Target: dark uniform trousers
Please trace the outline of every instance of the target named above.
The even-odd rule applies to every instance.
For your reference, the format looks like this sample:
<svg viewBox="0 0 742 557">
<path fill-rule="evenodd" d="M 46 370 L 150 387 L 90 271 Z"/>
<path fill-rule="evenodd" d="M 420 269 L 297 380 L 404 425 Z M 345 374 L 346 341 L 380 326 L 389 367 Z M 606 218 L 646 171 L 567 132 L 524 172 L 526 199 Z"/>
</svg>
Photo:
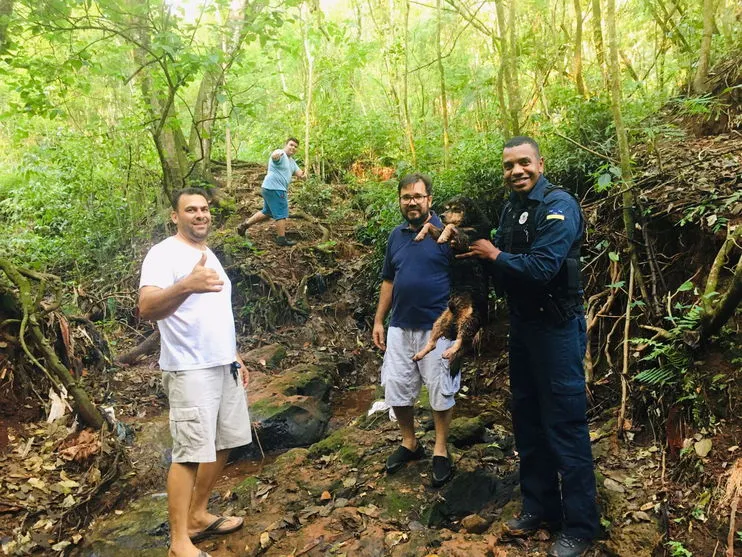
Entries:
<svg viewBox="0 0 742 557">
<path fill-rule="evenodd" d="M 562 523 L 563 533 L 592 540 L 597 533 L 599 523 L 590 439 L 586 416 L 586 398 L 583 366 L 582 362 L 586 347 L 586 326 L 582 312 L 558 325 L 549 323 L 543 316 L 525 316 L 511 310 L 510 351 L 510 376 L 513 406 L 513 421 L 516 446 L 520 456 L 520 481 L 524 513 L 531 513 L 550 521 Z"/>
</svg>

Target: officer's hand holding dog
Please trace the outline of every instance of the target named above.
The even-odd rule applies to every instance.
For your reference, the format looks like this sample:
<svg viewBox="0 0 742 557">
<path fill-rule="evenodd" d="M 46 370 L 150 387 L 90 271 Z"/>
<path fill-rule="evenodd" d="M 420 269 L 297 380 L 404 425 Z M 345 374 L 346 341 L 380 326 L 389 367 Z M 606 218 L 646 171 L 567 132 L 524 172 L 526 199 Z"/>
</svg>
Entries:
<svg viewBox="0 0 742 557">
<path fill-rule="evenodd" d="M 484 239 L 479 239 L 472 243 L 468 252 L 456 255 L 457 258 L 461 258 L 478 257 L 482 259 L 489 259 L 495 261 L 501 252 L 492 242 Z"/>
</svg>

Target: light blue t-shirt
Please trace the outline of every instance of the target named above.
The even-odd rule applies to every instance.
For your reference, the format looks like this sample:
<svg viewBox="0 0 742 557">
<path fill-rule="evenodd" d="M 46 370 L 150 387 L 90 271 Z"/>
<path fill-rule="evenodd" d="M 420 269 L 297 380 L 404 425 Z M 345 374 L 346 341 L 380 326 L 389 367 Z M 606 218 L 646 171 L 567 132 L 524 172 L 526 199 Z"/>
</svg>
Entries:
<svg viewBox="0 0 742 557">
<path fill-rule="evenodd" d="M 272 157 L 269 157 L 268 168 L 267 174 L 262 184 L 262 188 L 270 190 L 275 190 L 286 191 L 294 173 L 300 169 L 295 161 L 284 153 L 280 157 L 278 161 L 274 161 Z"/>
</svg>

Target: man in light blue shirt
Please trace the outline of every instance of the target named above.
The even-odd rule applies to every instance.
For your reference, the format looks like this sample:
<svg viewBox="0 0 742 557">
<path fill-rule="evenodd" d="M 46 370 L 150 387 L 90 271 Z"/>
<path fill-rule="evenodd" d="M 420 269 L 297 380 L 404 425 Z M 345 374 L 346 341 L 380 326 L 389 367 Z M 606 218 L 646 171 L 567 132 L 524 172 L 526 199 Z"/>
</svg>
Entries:
<svg viewBox="0 0 742 557">
<path fill-rule="evenodd" d="M 283 148 L 274 150 L 271 154 L 268 164 L 268 171 L 262 183 L 261 194 L 264 200 L 263 208 L 239 225 L 237 229 L 238 234 L 245 235 L 248 228 L 254 224 L 273 218 L 276 222 L 276 242 L 281 246 L 290 246 L 297 243 L 287 239 L 285 235 L 286 221 L 289 215 L 287 193 L 288 187 L 294 175 L 300 178 L 305 178 L 306 174 L 298 166 L 293 157 L 298 149 L 299 143 L 297 139 L 290 137 Z"/>
</svg>

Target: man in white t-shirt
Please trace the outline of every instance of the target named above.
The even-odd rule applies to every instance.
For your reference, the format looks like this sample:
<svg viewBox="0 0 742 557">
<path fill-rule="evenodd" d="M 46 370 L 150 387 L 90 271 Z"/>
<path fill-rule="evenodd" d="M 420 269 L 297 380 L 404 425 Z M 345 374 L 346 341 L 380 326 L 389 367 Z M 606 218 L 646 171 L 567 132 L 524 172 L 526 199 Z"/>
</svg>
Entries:
<svg viewBox="0 0 742 557">
<path fill-rule="evenodd" d="M 207 555 L 193 544 L 207 537 L 236 531 L 244 524 L 240 517 L 219 517 L 208 512 L 207 505 L 211 492 L 232 448 L 252 442 L 246 395 L 248 374 L 236 350 L 236 337 L 231 302 L 231 283 L 215 255 L 206 245 L 211 219 L 206 193 L 199 188 L 188 188 L 174 193 L 171 217 L 177 228 L 177 233 L 152 247 L 143 261 L 139 295 L 139 310 L 142 318 L 157 321 L 161 337 L 160 367 L 170 406 L 170 427 L 173 440 L 172 463 L 168 473 L 167 486 L 171 541 L 169 557 L 203 557 Z"/>
</svg>

